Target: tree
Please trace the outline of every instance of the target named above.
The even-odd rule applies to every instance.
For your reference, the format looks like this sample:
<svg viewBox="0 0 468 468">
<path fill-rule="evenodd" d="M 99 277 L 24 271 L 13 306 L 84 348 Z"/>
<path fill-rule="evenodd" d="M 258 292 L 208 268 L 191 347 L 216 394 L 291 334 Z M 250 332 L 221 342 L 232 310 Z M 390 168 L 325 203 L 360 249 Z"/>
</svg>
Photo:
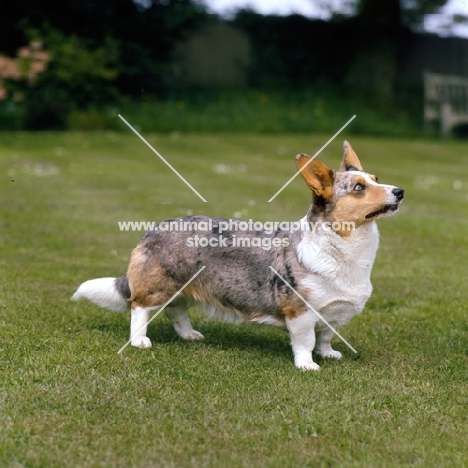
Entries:
<svg viewBox="0 0 468 468">
<path fill-rule="evenodd" d="M 448 0 L 387 0 L 383 1 L 375 0 L 357 0 L 355 6 L 356 15 L 362 19 L 367 24 L 374 24 L 383 28 L 387 31 L 400 29 L 405 27 L 412 28 L 419 27 L 427 14 L 434 13 L 446 4 Z"/>
<path fill-rule="evenodd" d="M 167 82 L 167 73 L 174 44 L 185 37 L 191 31 L 204 23 L 208 16 L 204 6 L 195 0 L 147 0 L 143 1 L 123 0 L 70 0 L 66 2 L 59 0 L 18 0 L 12 1 L 0 0 L 0 29 L 2 33 L 0 41 L 0 52 L 12 56 L 18 48 L 28 42 L 28 33 L 29 29 L 42 30 L 49 28 L 59 31 L 66 37 L 75 37 L 84 42 L 89 50 L 99 49 L 106 40 L 110 39 L 119 44 L 119 60 L 121 67 L 121 72 L 116 80 L 118 88 L 125 93 L 138 94 L 143 88 L 152 93 Z"/>
<path fill-rule="evenodd" d="M 436 12 L 446 4 L 449 0 L 334 0 L 329 7 L 329 12 L 332 17 L 353 16 L 357 16 L 365 20 L 368 25 L 380 26 L 387 30 L 390 28 L 420 28 L 425 16 Z M 316 4 L 318 0 L 311 0 Z"/>
<path fill-rule="evenodd" d="M 25 89 L 25 122 L 31 128 L 63 127 L 67 114 L 73 109 L 90 107 L 114 100 L 120 94 L 139 96 L 143 93 L 156 93 L 170 83 L 172 52 L 175 44 L 196 28 L 204 23 L 208 17 L 205 7 L 196 0 L 68 0 L 18 0 L 12 1 L 0 0 L 0 54 L 13 58 L 17 49 L 25 45 L 32 39 L 40 41 L 51 55 L 51 60 L 47 71 L 41 75 L 34 89 Z"/>
<path fill-rule="evenodd" d="M 399 56 L 405 50 L 405 40 L 409 31 L 413 29 L 419 29 L 426 15 L 435 12 L 448 2 L 446 0 L 355 0 L 354 7 L 354 15 L 351 20 L 359 31 L 362 39 L 355 62 L 349 73 L 349 82 L 373 89 L 377 101 L 382 105 L 391 105 L 394 100 Z"/>
</svg>

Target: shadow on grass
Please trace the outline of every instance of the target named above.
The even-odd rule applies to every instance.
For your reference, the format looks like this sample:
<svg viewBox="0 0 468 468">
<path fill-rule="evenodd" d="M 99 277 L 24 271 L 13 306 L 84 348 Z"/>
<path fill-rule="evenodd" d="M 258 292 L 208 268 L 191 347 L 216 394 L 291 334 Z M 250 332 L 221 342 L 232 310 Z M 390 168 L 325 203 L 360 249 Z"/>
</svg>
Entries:
<svg viewBox="0 0 468 468">
<path fill-rule="evenodd" d="M 249 325 L 247 324 L 237 325 L 214 322 L 208 322 L 200 323 L 194 322 L 194 328 L 199 330 L 203 334 L 205 338 L 199 342 L 210 346 L 217 347 L 221 349 L 230 348 L 244 348 L 248 347 L 253 348 L 268 349 L 274 351 L 282 351 L 290 349 L 288 332 L 280 329 L 273 329 L 269 327 L 258 325 Z M 155 343 L 161 344 L 168 343 L 194 343 L 191 341 L 180 338 L 176 333 L 171 323 L 166 322 L 150 323 L 148 330 L 148 337 Z M 101 332 L 110 334 L 116 338 L 127 337 L 129 331 L 129 327 L 114 323 L 109 323 L 100 325 L 89 324 L 89 328 L 98 330 Z"/>
<path fill-rule="evenodd" d="M 149 324 L 148 335 L 154 345 L 175 344 L 188 347 L 197 344 L 217 350 L 258 350 L 263 355 L 287 356 L 292 359 L 292 354 L 289 333 L 284 329 L 255 324 L 242 324 L 238 325 L 213 321 L 193 321 L 193 326 L 204 335 L 204 339 L 199 341 L 184 340 L 176 334 L 171 323 L 165 321 Z M 90 325 L 92 329 L 109 334 L 118 340 L 123 338 L 127 339 L 129 328 L 116 323 L 96 326 Z M 334 342 L 334 349 L 340 351 L 345 359 L 360 360 L 360 353 L 356 354 L 352 353 L 343 342 Z M 321 365 L 330 360 L 314 354 L 314 361 Z"/>
</svg>

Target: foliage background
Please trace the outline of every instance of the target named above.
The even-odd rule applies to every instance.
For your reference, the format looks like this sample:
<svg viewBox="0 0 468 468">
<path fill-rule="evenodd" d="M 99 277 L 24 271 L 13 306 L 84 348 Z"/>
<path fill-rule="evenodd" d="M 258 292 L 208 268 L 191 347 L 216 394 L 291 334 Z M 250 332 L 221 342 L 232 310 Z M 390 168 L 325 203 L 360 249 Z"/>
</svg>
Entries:
<svg viewBox="0 0 468 468">
<path fill-rule="evenodd" d="M 262 105 L 252 110 L 248 95 L 250 90 L 273 97 L 263 110 L 281 101 L 290 104 L 301 102 L 313 113 L 320 98 L 326 108 L 351 107 L 359 101 L 366 133 L 382 134 L 380 120 L 394 119 L 397 129 L 407 127 L 406 135 L 421 132 L 422 90 L 400 78 L 399 71 L 409 41 L 418 29 L 423 17 L 444 4 L 444 0 L 405 2 L 398 0 L 383 2 L 360 0 L 347 5 L 348 15 L 338 11 L 327 21 L 310 19 L 296 15 L 287 17 L 263 16 L 247 10 L 239 11 L 230 24 L 246 32 L 252 45 L 251 59 L 247 74 L 247 87 L 239 89 L 181 89 L 177 84 L 178 69 L 174 62 L 174 47 L 194 32 L 221 19 L 207 12 L 205 5 L 194 0 L 166 0 L 135 2 L 131 0 L 71 1 L 65 5 L 57 0 L 45 1 L 19 0 L 15 2 L 2 2 L 0 53 L 5 57 L 15 57 L 18 50 L 32 41 L 39 41 L 52 58 L 46 69 L 33 84 L 10 77 L 2 81 L 9 98 L 0 101 L 0 124 L 3 129 L 117 128 L 107 117 L 110 108 L 130 108 L 132 103 L 146 103 L 163 110 L 164 115 L 171 113 L 174 102 L 184 102 L 186 107 L 175 106 L 183 121 L 191 120 L 190 129 L 196 130 L 194 115 L 202 116 L 215 106 L 219 112 L 233 102 L 249 102 L 248 109 L 227 111 L 233 117 L 223 129 L 246 130 L 241 113 L 255 122 L 259 117 L 268 122 L 268 115 L 281 113 L 280 106 L 261 113 Z M 152 119 L 153 130 L 177 130 L 177 123 L 169 125 L 166 119 Z M 288 116 L 284 130 L 295 128 L 302 132 L 304 118 Z M 277 127 L 265 124 L 265 131 L 276 131 Z M 201 131 L 207 127 L 201 118 L 199 127 Z M 141 115 L 147 123 L 152 114 Z"/>
</svg>

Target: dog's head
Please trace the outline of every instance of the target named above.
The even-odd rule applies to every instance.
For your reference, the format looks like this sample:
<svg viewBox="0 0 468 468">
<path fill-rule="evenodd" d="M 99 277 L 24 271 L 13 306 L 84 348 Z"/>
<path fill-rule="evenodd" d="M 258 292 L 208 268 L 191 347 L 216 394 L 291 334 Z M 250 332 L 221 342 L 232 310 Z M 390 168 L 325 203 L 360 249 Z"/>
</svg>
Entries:
<svg viewBox="0 0 468 468">
<path fill-rule="evenodd" d="M 332 222 L 338 222 L 344 224 L 352 222 L 356 228 L 365 223 L 384 217 L 393 215 L 397 211 L 404 194 L 404 190 L 396 186 L 379 184 L 376 176 L 364 172 L 358 157 L 349 143 L 346 140 L 343 144 L 344 154 L 339 170 L 335 171 L 329 168 L 323 163 L 304 154 L 297 155 L 296 163 L 306 183 L 313 192 L 313 200 L 311 210 L 311 216 L 321 216 Z M 350 234 L 345 230 L 338 230 L 339 234 L 346 235 Z"/>
</svg>

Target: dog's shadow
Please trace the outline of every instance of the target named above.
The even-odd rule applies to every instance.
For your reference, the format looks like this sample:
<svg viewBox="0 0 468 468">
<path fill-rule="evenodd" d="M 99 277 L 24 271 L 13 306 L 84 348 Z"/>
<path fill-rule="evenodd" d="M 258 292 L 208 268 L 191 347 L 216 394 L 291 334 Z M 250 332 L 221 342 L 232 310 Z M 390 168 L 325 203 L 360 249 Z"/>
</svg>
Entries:
<svg viewBox="0 0 468 468">
<path fill-rule="evenodd" d="M 258 351 L 261 356 L 269 355 L 282 356 L 286 359 L 292 359 L 292 354 L 289 335 L 287 330 L 255 324 L 246 324 L 236 325 L 213 321 L 197 320 L 193 322 L 194 329 L 198 330 L 204 335 L 204 339 L 199 341 L 185 340 L 177 335 L 172 324 L 164 320 L 149 325 L 147 335 L 154 345 L 161 344 L 177 344 L 185 346 L 201 345 L 219 349 L 254 350 Z M 126 338 L 128 334 L 128 327 L 116 323 L 96 326 L 99 331 L 112 334 L 116 337 L 122 336 Z M 321 365 L 325 360 L 314 353 L 314 361 Z M 345 350 L 338 345 L 337 348 L 344 354 Z"/>
</svg>

